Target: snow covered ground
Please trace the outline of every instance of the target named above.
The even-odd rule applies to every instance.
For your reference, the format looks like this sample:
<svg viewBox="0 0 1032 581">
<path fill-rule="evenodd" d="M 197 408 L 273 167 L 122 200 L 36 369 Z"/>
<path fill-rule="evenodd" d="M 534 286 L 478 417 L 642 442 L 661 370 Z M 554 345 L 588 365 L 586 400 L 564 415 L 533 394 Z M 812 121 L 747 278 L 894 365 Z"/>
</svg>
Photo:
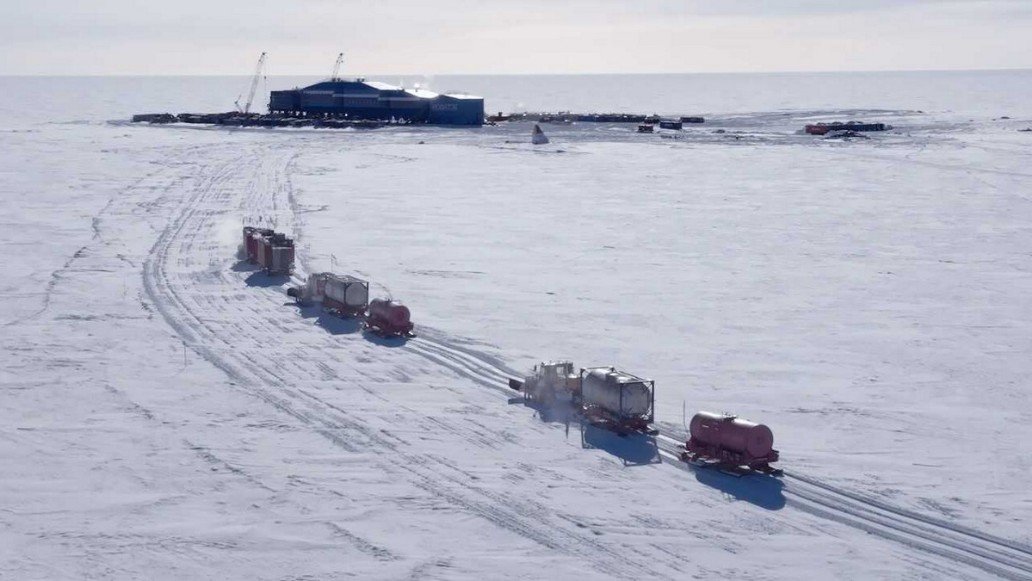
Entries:
<svg viewBox="0 0 1032 581">
<path fill-rule="evenodd" d="M 268 579 L 817 578 L 1032 579 L 1031 405 L 1028 400 L 1032 320 L 1030 147 L 1027 118 L 958 120 L 955 114 L 851 110 L 726 114 L 674 138 L 603 125 L 544 126 L 553 144 L 531 148 L 528 125 L 459 129 L 393 129 L 366 133 L 136 126 L 115 122 L 8 124 L 0 164 L 0 216 L 4 258 L 0 391 L 0 577 L 16 579 Z M 410 304 L 420 337 L 403 345 L 372 339 L 347 322 L 292 305 L 283 292 L 286 281 L 259 274 L 235 260 L 241 220 L 270 222 L 298 238 L 300 273 L 331 269 L 369 277 L 377 294 L 390 294 Z M 656 380 L 660 438 L 621 438 L 580 425 L 543 422 L 504 385 L 539 360 L 562 357 L 582 365 L 611 364 Z M 787 476 L 737 478 L 683 466 L 672 457 L 684 410 L 730 411 L 772 426 Z M 833 141 L 794 134 L 807 120 L 854 117 L 888 121 L 902 129 L 861 141 Z"/>
</svg>

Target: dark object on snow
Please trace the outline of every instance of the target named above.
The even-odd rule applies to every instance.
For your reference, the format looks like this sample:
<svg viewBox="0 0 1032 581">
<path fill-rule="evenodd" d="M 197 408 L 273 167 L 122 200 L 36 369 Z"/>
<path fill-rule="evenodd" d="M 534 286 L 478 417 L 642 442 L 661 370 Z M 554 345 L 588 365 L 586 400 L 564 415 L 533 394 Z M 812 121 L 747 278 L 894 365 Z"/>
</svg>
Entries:
<svg viewBox="0 0 1032 581">
<path fill-rule="evenodd" d="M 637 126 L 637 132 L 642 133 L 654 133 L 654 125 L 648 123 L 644 123 Z"/>
<path fill-rule="evenodd" d="M 835 122 L 829 124 L 821 122 L 814 124 L 807 124 L 805 127 L 805 133 L 812 135 L 825 135 L 830 131 L 836 131 L 845 130 L 857 132 L 868 131 L 884 131 L 892 127 L 882 123 L 863 123 L 851 121 L 847 123 Z"/>
<path fill-rule="evenodd" d="M 173 123 L 177 121 L 177 117 L 168 113 L 162 113 L 158 114 L 141 114 L 133 115 L 131 121 L 135 123 L 140 122 L 156 123 L 158 124 Z"/>
<path fill-rule="evenodd" d="M 680 119 L 682 123 L 701 124 L 705 121 L 703 117 L 691 116 L 682 116 Z"/>
<path fill-rule="evenodd" d="M 829 132 L 825 135 L 825 139 L 871 139 L 867 136 L 852 130 L 834 130 Z"/>
<path fill-rule="evenodd" d="M 682 122 L 678 120 L 661 120 L 659 123 L 659 127 L 662 129 L 681 130 L 683 126 Z"/>
</svg>

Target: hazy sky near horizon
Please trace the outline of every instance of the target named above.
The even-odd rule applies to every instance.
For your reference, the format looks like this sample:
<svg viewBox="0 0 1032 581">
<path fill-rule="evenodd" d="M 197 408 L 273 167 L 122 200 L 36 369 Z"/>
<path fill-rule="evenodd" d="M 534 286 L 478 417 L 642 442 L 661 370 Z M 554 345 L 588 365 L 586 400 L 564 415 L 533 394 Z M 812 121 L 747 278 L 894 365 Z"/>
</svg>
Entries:
<svg viewBox="0 0 1032 581">
<path fill-rule="evenodd" d="M 934 69 L 1032 68 L 1032 0 L 305 0 L 272 3 L 261 0 L 180 0 L 174 3 L 142 3 L 125 0 L 2 0 L 4 18 L 0 20 L 0 74 L 165 75 L 249 75 L 260 52 L 268 52 L 268 75 L 329 75 L 338 52 L 345 52 L 345 74 L 637 73 L 823 71 Z"/>
</svg>

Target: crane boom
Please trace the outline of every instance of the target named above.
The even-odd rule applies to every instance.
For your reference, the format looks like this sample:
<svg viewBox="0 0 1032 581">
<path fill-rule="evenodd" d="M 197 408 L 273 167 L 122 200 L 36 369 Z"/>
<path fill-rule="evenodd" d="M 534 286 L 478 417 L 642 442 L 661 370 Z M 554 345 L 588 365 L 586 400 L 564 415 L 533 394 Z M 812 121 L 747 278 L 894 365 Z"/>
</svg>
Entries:
<svg viewBox="0 0 1032 581">
<path fill-rule="evenodd" d="M 336 81 L 339 80 L 339 76 L 343 61 L 344 53 L 340 52 L 337 57 L 331 78 L 332 81 Z"/>
<path fill-rule="evenodd" d="M 257 87 L 264 65 L 266 57 L 266 53 L 262 52 L 258 60 L 253 78 L 252 78 L 248 94 L 248 98 L 245 106 L 242 110 L 239 103 L 240 98 L 238 96 L 236 103 L 238 110 L 241 110 L 245 114 L 249 113 L 255 94 Z"/>
</svg>

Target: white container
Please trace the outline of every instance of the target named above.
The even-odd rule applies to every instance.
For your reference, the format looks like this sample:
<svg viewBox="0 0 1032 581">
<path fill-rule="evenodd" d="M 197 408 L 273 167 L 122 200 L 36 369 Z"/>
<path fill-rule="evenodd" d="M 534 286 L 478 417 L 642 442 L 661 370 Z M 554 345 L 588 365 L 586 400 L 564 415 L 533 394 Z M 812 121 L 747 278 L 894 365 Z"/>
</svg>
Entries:
<svg viewBox="0 0 1032 581">
<path fill-rule="evenodd" d="M 325 296 L 339 303 L 351 308 L 365 308 L 368 304 L 368 282 L 350 276 L 330 275 L 327 280 L 325 286 Z"/>
</svg>

